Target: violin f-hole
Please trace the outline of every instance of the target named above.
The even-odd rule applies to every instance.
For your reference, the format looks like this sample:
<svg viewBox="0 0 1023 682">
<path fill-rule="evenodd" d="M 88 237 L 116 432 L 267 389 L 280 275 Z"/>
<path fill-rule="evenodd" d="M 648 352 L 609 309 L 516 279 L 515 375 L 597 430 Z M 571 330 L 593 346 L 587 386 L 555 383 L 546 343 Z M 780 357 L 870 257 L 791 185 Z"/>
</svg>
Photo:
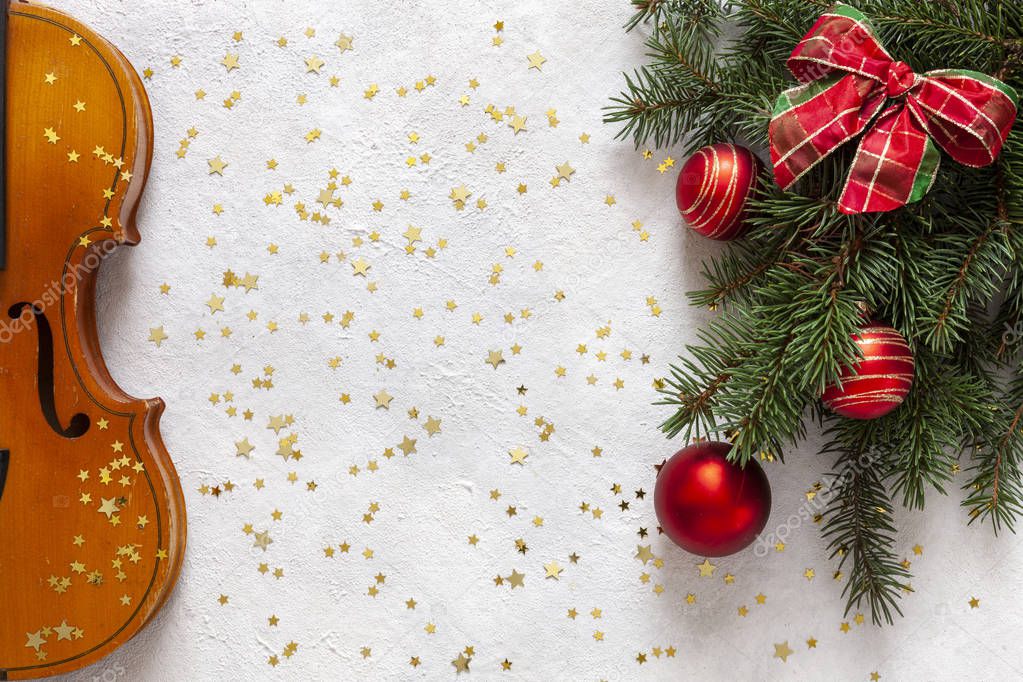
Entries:
<svg viewBox="0 0 1023 682">
<path fill-rule="evenodd" d="M 74 414 L 66 428 L 62 426 L 56 411 L 54 379 L 54 352 L 52 331 L 44 311 L 29 302 L 20 302 L 11 306 L 8 312 L 11 319 L 20 318 L 26 308 L 30 309 L 35 319 L 38 336 L 38 361 L 37 380 L 38 392 L 41 410 L 47 422 L 54 432 L 65 438 L 72 439 L 84 435 L 90 427 L 90 420 L 87 414 L 81 413 Z"/>
<path fill-rule="evenodd" d="M 9 450 L 4 449 L 0 451 L 0 500 L 2 498 L 5 485 L 9 463 Z"/>
</svg>

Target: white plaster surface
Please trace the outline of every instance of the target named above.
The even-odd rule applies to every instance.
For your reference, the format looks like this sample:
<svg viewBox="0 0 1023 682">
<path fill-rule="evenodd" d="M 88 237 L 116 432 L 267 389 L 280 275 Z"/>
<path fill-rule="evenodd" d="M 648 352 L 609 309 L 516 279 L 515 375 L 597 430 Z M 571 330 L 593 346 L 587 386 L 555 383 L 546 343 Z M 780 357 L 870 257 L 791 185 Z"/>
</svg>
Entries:
<svg viewBox="0 0 1023 682">
<path fill-rule="evenodd" d="M 1023 547 L 1017 537 L 966 526 L 958 491 L 930 497 L 927 513 L 899 513 L 899 551 L 912 561 L 914 594 L 903 600 L 905 618 L 882 630 L 843 615 L 842 590 L 812 523 L 793 529 L 783 552 L 750 550 L 717 561 L 714 578 L 700 578 L 694 558 L 659 537 L 637 538 L 639 526 L 654 531 L 652 467 L 683 444 L 664 441 L 652 383 L 711 313 L 688 307 L 683 294 L 699 284 L 700 261 L 720 248 L 683 230 L 673 207 L 674 172 L 657 173 L 667 149 L 648 161 L 601 123 L 601 108 L 622 83 L 620 71 L 643 62 L 642 37 L 621 30 L 631 8 L 625 0 L 517 1 L 52 0 L 116 43 L 140 71 L 147 66 L 157 139 L 153 169 L 138 221 L 144 242 L 105 263 L 98 302 L 105 353 L 116 379 L 131 393 L 167 400 L 162 432 L 182 480 L 188 505 L 188 551 L 177 590 L 154 623 L 118 652 L 69 680 L 454 679 L 452 661 L 466 645 L 475 648 L 466 680 L 778 679 L 881 680 L 1020 679 L 1023 673 L 1019 600 Z M 771 530 L 805 506 L 805 494 L 828 468 L 813 440 L 768 471 L 774 492 Z M 298 221 L 293 203 L 313 204 L 332 166 L 353 178 L 328 226 Z M 293 414 L 302 460 L 284 462 L 266 422 L 275 414 Z M 488 103 L 528 116 L 527 129 L 518 135 L 483 112 Z M 225 289 L 220 281 L 225 270 L 259 275 L 258 290 Z M 381 453 L 407 436 L 417 439 L 417 453 L 386 460 Z M 265 206 L 263 196 L 290 181 L 296 189 L 282 207 Z M 447 193 L 463 183 L 473 192 L 468 209 L 456 212 Z M 422 227 L 424 241 L 408 256 L 402 234 L 410 224 Z M 264 553 L 242 529 L 247 522 L 274 539 Z M 555 189 L 547 181 L 567 159 L 577 172 Z M 514 569 L 527 575 L 521 590 L 492 583 Z M 637 544 L 651 544 L 661 568 L 636 560 Z M 355 50 L 341 55 L 332 44 L 342 31 L 355 37 Z M 266 364 L 274 367 L 272 390 L 251 388 Z M 206 398 L 231 391 L 238 417 Z M 315 54 L 327 62 L 320 75 L 306 74 L 303 59 Z M 230 480 L 238 487 L 218 498 L 197 491 Z M 207 160 L 219 155 L 230 164 L 222 177 L 208 174 Z M 508 451 L 519 445 L 530 451 L 526 466 L 510 465 Z M 389 410 L 374 409 L 373 395 L 384 388 L 394 397 Z M 557 427 L 547 443 L 537 439 L 539 415 Z M 175 153 L 192 125 L 200 131 L 182 160 Z M 428 414 L 442 420 L 442 433 L 429 438 L 422 425 Z M 558 581 L 544 578 L 543 564 L 556 560 L 565 568 Z M 225 310 L 212 316 L 204 302 L 213 294 L 226 297 Z M 348 541 L 352 552 L 326 559 L 322 548 Z M 245 437 L 255 446 L 250 459 L 238 458 L 234 444 Z M 229 73 L 220 63 L 226 52 L 238 53 L 241 67 Z M 352 275 L 351 258 L 370 262 L 369 278 Z M 158 324 L 170 336 L 159 348 L 146 339 Z M 506 361 L 495 370 L 484 362 L 490 350 L 502 350 Z M 318 262 L 323 252 L 345 251 L 349 261 Z M 548 61 L 529 71 L 526 55 L 539 50 Z M 256 570 L 260 562 L 285 570 L 280 580 Z M 503 46 L 491 46 L 496 20 L 504 20 Z M 782 641 L 795 651 L 785 663 L 772 655 Z M 450 244 L 431 259 L 423 252 L 442 237 Z M 433 161 L 408 168 L 404 159 L 425 152 Z M 411 87 L 430 73 L 438 80 L 420 94 Z M 578 510 L 582 501 L 604 510 L 600 520 Z M 489 138 L 472 154 L 463 146 L 482 132 Z M 378 573 L 387 576 L 376 598 L 366 594 Z M 371 501 L 381 505 L 371 525 L 361 520 Z M 643 243 L 630 224 L 637 219 L 652 235 Z M 231 111 L 220 104 L 235 89 L 242 97 Z M 487 283 L 494 264 L 503 266 L 500 285 Z M 377 352 L 397 361 L 394 370 L 374 362 Z M 356 314 L 347 330 L 337 324 L 347 309 Z M 302 138 L 313 127 L 324 131 L 313 145 Z M 361 94 L 373 82 L 381 91 L 372 101 Z M 550 128 L 544 113 L 552 107 L 561 123 Z M 599 340 L 594 331 L 610 322 L 611 336 Z M 652 651 L 675 646 L 673 659 Z M 650 295 L 664 312 L 651 315 Z"/>
</svg>

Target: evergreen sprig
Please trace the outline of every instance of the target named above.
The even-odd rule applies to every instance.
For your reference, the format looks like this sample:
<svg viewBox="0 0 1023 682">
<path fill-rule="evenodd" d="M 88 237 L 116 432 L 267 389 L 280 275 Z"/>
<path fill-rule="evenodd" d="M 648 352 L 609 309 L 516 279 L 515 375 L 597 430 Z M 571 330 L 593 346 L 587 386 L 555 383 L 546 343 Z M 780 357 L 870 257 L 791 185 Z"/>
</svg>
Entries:
<svg viewBox="0 0 1023 682">
<path fill-rule="evenodd" d="M 1023 125 L 1016 125 L 995 165 L 970 169 L 945 158 L 931 191 L 923 200 L 892 213 L 851 216 L 837 212 L 837 204 L 854 149 L 849 144 L 817 165 L 794 191 L 779 191 L 766 169 L 750 206 L 750 231 L 703 265 L 704 287 L 689 294 L 690 303 L 721 311 L 679 358 L 660 385 L 660 404 L 672 410 L 661 427 L 669 437 L 726 437 L 734 444 L 729 456 L 743 465 L 751 458 L 784 459 L 784 450 L 804 440 L 807 415 L 823 421 L 836 470 L 822 532 L 831 552 L 848 575 L 845 591 L 849 610 L 866 602 L 876 623 L 891 622 L 911 577 L 897 558 L 892 499 L 910 508 L 924 508 L 928 492 L 962 486 L 967 520 L 988 522 L 995 532 L 1013 527 L 1023 510 Z M 647 0 L 632 0 L 637 10 L 626 29 L 645 32 L 649 62 L 625 78 L 625 89 L 612 99 L 604 117 L 637 145 L 681 145 L 686 153 L 713 142 L 734 141 L 764 152 L 773 102 L 793 82 L 784 61 L 818 16 L 833 5 L 825 0 Z M 1023 4 L 983 0 L 857 0 L 890 52 L 920 72 L 936 68 L 967 68 L 994 75 L 1023 93 Z M 864 310 L 896 327 L 909 340 L 917 360 L 914 388 L 900 409 L 876 421 L 860 422 L 829 415 L 818 399 L 824 387 L 858 359 L 851 339 Z"/>
<path fill-rule="evenodd" d="M 908 569 L 898 559 L 894 549 L 896 531 L 892 517 L 893 508 L 884 481 L 889 465 L 881 451 L 883 434 L 877 423 L 830 419 L 829 439 L 824 452 L 836 456 L 836 470 L 828 480 L 829 503 L 823 515 L 825 523 L 823 533 L 831 558 L 838 558 L 838 574 L 848 565 L 849 576 L 842 591 L 847 600 L 846 615 L 866 601 L 874 623 L 892 622 L 895 613 L 902 614 L 897 599 L 902 593 L 910 591 Z"/>
</svg>

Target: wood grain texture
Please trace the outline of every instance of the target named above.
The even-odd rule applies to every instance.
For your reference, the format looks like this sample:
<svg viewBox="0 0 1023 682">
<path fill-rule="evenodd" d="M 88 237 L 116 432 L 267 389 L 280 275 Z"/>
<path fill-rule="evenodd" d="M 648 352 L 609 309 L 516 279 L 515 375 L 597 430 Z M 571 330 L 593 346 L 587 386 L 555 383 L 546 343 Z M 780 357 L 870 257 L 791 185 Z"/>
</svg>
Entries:
<svg viewBox="0 0 1023 682">
<path fill-rule="evenodd" d="M 67 672 L 91 664 L 126 641 L 150 620 L 170 594 L 180 568 L 185 542 L 184 502 L 177 476 L 158 432 L 163 401 L 134 399 L 116 385 L 105 365 L 98 343 L 94 303 L 97 271 L 103 258 L 121 245 L 138 243 L 135 214 L 153 152 L 151 111 L 141 80 L 119 50 L 74 19 L 45 7 L 14 2 L 9 9 L 7 85 L 7 269 L 0 273 L 0 447 L 9 453 L 0 510 L 0 679 L 25 679 Z"/>
</svg>

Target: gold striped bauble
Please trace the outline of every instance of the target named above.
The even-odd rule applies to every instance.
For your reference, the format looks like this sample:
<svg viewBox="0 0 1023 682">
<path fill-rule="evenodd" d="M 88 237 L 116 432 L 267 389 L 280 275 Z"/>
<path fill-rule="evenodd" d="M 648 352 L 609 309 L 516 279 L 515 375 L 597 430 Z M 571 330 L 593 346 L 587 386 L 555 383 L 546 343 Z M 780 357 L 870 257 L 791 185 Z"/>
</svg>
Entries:
<svg viewBox="0 0 1023 682">
<path fill-rule="evenodd" d="M 684 221 L 698 233 L 716 240 L 733 240 L 746 231 L 745 216 L 747 203 L 754 191 L 761 163 L 751 151 L 743 147 L 727 143 L 718 143 L 700 149 L 683 163 L 676 185 L 676 203 Z"/>
<path fill-rule="evenodd" d="M 914 377 L 915 364 L 912 352 L 905 338 L 893 327 L 877 322 L 866 322 L 853 337 L 864 357 L 851 367 L 844 368 L 841 374 L 841 386 L 834 384 L 828 387 L 822 395 L 823 403 L 835 413 L 854 419 L 874 419 L 889 413 L 901 404 L 911 389 Z"/>
</svg>

